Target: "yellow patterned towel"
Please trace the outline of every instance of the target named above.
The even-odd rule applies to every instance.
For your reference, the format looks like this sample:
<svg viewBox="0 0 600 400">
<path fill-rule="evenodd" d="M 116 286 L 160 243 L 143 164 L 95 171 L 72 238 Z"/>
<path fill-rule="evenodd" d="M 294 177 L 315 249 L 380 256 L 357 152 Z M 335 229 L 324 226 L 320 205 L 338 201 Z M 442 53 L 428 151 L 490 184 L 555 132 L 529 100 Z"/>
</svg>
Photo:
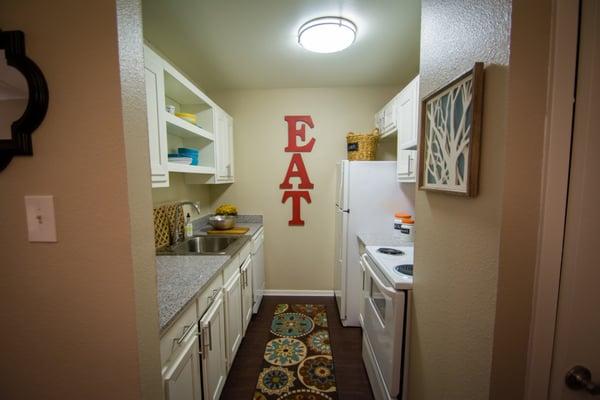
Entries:
<svg viewBox="0 0 600 400">
<path fill-rule="evenodd" d="M 184 226 L 184 217 L 183 212 L 179 203 L 165 203 L 153 209 L 154 230 L 155 238 L 155 248 L 163 247 L 173 243 L 175 234 L 183 238 Z"/>
</svg>

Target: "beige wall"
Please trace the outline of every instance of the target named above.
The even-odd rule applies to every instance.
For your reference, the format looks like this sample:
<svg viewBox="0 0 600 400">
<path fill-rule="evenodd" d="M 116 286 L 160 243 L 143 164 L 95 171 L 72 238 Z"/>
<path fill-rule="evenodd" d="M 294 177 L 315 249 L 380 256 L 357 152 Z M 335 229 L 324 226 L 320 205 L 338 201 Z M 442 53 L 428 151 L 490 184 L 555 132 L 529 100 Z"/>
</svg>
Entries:
<svg viewBox="0 0 600 400">
<path fill-rule="evenodd" d="M 538 242 L 541 202 L 542 162 L 544 153 L 551 15 L 553 2 L 544 0 L 513 0 L 511 39 L 510 74 L 508 84 L 508 106 L 502 228 L 501 239 L 497 308 L 490 398 L 499 400 L 523 398 L 532 303 L 534 274 L 538 252 Z"/>
<path fill-rule="evenodd" d="M 192 201 L 199 202 L 201 210 L 201 215 L 206 215 L 215 211 L 211 204 L 210 193 L 210 186 L 202 184 L 186 184 L 183 174 L 175 173 L 170 173 L 170 185 L 166 188 L 152 188 L 152 194 L 153 202 L 155 206 L 165 202 L 187 201 Z M 184 212 L 190 214 L 192 220 L 196 219 L 200 216 L 188 206 L 184 206 Z"/>
<path fill-rule="evenodd" d="M 382 88 L 297 89 L 238 91 L 211 93 L 211 97 L 234 117 L 235 145 L 235 167 L 236 183 L 228 187 L 218 186 L 211 188 L 213 205 L 223 202 L 230 202 L 238 205 L 241 213 L 253 213 L 264 214 L 266 237 L 266 267 L 267 289 L 332 290 L 333 266 L 333 243 L 335 162 L 346 157 L 345 146 L 345 134 L 349 131 L 370 131 L 373 127 L 373 114 L 398 92 L 399 88 L 387 87 Z M 302 204 L 302 215 L 306 222 L 304 227 L 290 227 L 287 222 L 291 217 L 291 202 L 281 204 L 282 192 L 279 188 L 288 166 L 291 155 L 283 150 L 287 142 L 287 128 L 284 115 L 308 114 L 312 116 L 316 128 L 307 130 L 307 136 L 317 138 L 312 153 L 304 153 L 303 158 L 310 177 L 315 186 L 311 192 L 312 204 Z"/>
<path fill-rule="evenodd" d="M 34 157 L 16 157 L 5 171 L 0 172 L 0 313 L 3 369 L 0 378 L 1 397 L 9 399 L 141 399 L 139 368 L 146 361 L 139 358 L 136 325 L 136 298 L 143 307 L 145 289 L 136 296 L 134 292 L 134 271 L 146 257 L 145 246 L 151 248 L 151 237 L 138 231 L 150 217 L 150 190 L 130 198 L 128 191 L 128 179 L 141 179 L 140 183 L 149 188 L 149 165 L 141 164 L 147 157 L 147 143 L 139 133 L 144 122 L 123 121 L 118 56 L 115 2 L 58 0 L 50 2 L 8 0 L 0 2 L 0 25 L 4 30 L 19 29 L 25 31 L 28 53 L 38 64 L 46 76 L 51 95 L 47 117 L 33 136 Z M 28 243 L 23 195 L 50 194 L 55 196 L 58 243 Z M 143 157 L 127 161 L 126 140 L 128 148 L 144 152 Z M 130 207 L 138 207 L 146 219 L 130 213 Z M 157 315 L 149 313 L 144 319 L 157 321 Z M 124 139 L 124 129 L 135 135 Z M 137 110 L 145 116 L 143 106 Z"/>
<path fill-rule="evenodd" d="M 489 391 L 498 272 L 498 251 L 500 235 L 504 160 L 507 68 L 509 53 L 510 1 L 452 0 L 422 0 L 421 65 L 420 69 L 421 97 L 442 86 L 471 67 L 475 61 L 484 61 L 486 65 L 484 108 L 479 196 L 472 199 L 422 191 L 416 193 L 416 213 L 417 217 L 413 315 L 411 341 L 409 392 L 411 399 L 484 399 Z"/>
</svg>

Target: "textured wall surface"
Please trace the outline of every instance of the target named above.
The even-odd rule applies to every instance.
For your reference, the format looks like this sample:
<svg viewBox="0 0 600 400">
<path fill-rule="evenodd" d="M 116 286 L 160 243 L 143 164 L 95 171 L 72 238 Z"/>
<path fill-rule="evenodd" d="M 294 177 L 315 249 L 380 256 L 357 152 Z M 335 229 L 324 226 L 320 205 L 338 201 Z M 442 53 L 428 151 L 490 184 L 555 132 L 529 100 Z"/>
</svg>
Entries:
<svg viewBox="0 0 600 400">
<path fill-rule="evenodd" d="M 146 400 L 159 400 L 163 398 L 160 354 L 159 350 L 158 317 L 157 287 L 155 263 L 155 255 L 152 213 L 152 198 L 150 186 L 150 165 L 148 147 L 148 136 L 143 59 L 143 50 L 141 0 L 117 0 L 117 15 L 122 106 L 125 153 L 127 169 L 127 182 L 129 205 L 129 219 L 131 234 L 131 256 L 134 273 L 136 322 L 138 339 L 139 372 L 142 398 Z"/>
<path fill-rule="evenodd" d="M 230 202 L 239 205 L 241 212 L 264 214 L 265 228 L 266 283 L 268 289 L 331 290 L 333 277 L 335 165 L 337 161 L 346 158 L 346 135 L 348 131 L 364 132 L 373 129 L 373 114 L 398 92 L 399 88 L 294 89 L 220 92 L 210 96 L 234 117 L 235 141 L 235 166 L 236 184 L 229 186 L 218 185 L 210 189 L 213 203 Z M 316 137 L 316 143 L 312 152 L 302 154 L 310 178 L 316 187 L 310 193 L 313 204 L 302 204 L 302 215 L 306 222 L 305 226 L 289 227 L 288 222 L 291 217 L 291 202 L 281 204 L 282 192 L 279 188 L 290 162 L 291 153 L 284 153 L 287 142 L 287 125 L 284 120 L 284 115 L 311 114 L 316 128 L 307 130 L 307 137 Z M 298 180 L 292 178 L 292 182 L 295 186 Z"/>
<path fill-rule="evenodd" d="M 509 58 L 510 1 L 424 0 L 422 4 L 421 73 L 421 97 L 444 85 L 471 67 L 476 60 L 486 62 L 486 68 L 479 196 L 472 199 L 422 191 L 418 191 L 416 199 L 416 240 L 413 317 L 411 344 L 409 390 L 411 399 L 485 399 L 489 390 L 498 272 L 498 253 L 500 233 L 503 180 L 506 106 L 507 66 Z"/>
<path fill-rule="evenodd" d="M 0 375 L 0 397 L 4 399 L 141 399 L 136 324 L 131 232 L 118 56 L 115 2 L 62 0 L 50 2 L 14 0 L 3 0 L 0 4 L 0 25 L 3 30 L 21 29 L 25 32 L 28 55 L 40 66 L 49 84 L 50 100 L 47 116 L 33 136 L 34 157 L 16 157 L 0 175 L 0 304 L 2 371 Z M 50 194 L 54 194 L 58 243 L 28 243 L 23 195 Z"/>
</svg>

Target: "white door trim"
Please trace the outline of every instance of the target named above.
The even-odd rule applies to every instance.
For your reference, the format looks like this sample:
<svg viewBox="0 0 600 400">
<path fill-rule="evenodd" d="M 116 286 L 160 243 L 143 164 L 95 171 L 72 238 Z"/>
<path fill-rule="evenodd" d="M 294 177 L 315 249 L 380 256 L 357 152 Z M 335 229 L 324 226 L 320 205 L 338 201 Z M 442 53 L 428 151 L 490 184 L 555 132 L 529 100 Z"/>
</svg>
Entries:
<svg viewBox="0 0 600 400">
<path fill-rule="evenodd" d="M 567 0 L 554 0 L 551 39 L 551 54 L 549 66 L 548 101 L 546 108 L 546 121 L 542 178 L 541 207 L 537 261 L 534 285 L 526 377 L 525 399 L 535 400 L 547 398 L 551 371 L 562 258 L 568 187 L 574 99 L 576 80 L 579 14 L 579 1 Z"/>
</svg>

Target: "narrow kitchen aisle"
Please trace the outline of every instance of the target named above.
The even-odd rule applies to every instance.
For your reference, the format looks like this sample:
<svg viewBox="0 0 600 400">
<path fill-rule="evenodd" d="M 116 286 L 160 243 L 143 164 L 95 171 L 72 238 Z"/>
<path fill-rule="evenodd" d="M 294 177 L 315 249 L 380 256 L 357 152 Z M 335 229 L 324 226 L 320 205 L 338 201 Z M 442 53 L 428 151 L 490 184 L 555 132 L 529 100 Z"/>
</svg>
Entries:
<svg viewBox="0 0 600 400">
<path fill-rule="evenodd" d="M 291 297 L 269 296 L 264 298 L 259 311 L 253 318 L 237 354 L 221 396 L 222 400 L 252 399 L 263 358 L 265 347 L 270 335 L 270 327 L 276 305 L 281 303 L 294 304 L 326 304 L 331 346 L 335 364 L 335 373 L 337 384 L 337 394 L 339 399 L 357 399 L 366 400 L 374 399 L 363 363 L 361 352 L 361 328 L 345 328 L 341 325 L 334 297 L 305 297 L 295 296 Z"/>
</svg>

